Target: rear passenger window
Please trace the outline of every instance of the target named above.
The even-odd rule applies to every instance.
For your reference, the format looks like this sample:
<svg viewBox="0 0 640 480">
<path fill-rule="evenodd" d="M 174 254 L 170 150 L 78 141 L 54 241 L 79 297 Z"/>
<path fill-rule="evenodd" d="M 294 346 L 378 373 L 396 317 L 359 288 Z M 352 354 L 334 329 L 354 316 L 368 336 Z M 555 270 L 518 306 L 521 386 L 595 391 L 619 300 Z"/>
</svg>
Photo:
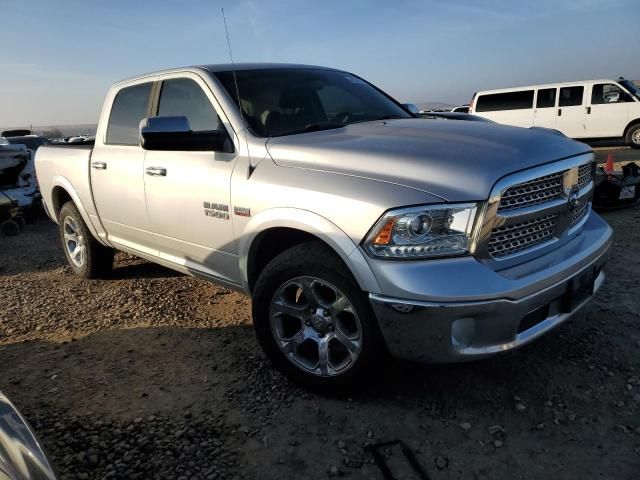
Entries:
<svg viewBox="0 0 640 480">
<path fill-rule="evenodd" d="M 582 105 L 583 101 L 584 87 L 582 86 L 577 86 L 573 87 L 565 87 L 560 89 L 559 102 L 559 107 L 576 106 Z"/>
<path fill-rule="evenodd" d="M 525 91 L 519 91 L 484 95 L 480 96 L 476 104 L 475 112 L 481 112 L 524 109 L 529 109 L 533 107 L 534 90 L 527 90 Z"/>
<path fill-rule="evenodd" d="M 538 90 L 536 106 L 538 108 L 547 108 L 555 106 L 556 94 L 557 88 L 549 88 L 547 89 L 542 89 Z"/>
<path fill-rule="evenodd" d="M 139 125 L 140 121 L 147 116 L 147 110 L 152 87 L 152 83 L 145 83 L 129 87 L 124 88 L 117 93 L 112 106 L 107 129 L 106 140 L 106 144 L 127 145 L 139 145 Z"/>
<path fill-rule="evenodd" d="M 181 78 L 163 81 L 159 103 L 158 116 L 183 116 L 187 117 L 190 128 L 193 132 L 215 131 L 224 129 L 217 114 L 210 101 L 200 86 L 193 80 L 186 78 Z"/>
</svg>

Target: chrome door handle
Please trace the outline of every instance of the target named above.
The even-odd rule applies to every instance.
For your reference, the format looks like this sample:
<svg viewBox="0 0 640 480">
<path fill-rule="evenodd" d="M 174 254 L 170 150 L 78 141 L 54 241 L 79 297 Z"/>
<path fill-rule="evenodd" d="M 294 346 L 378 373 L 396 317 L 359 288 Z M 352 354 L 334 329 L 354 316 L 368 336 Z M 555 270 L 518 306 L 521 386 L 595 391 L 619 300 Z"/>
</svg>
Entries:
<svg viewBox="0 0 640 480">
<path fill-rule="evenodd" d="M 165 168 L 157 167 L 147 167 L 145 170 L 146 174 L 152 176 L 166 176 L 167 172 Z"/>
<path fill-rule="evenodd" d="M 106 170 L 107 168 L 107 163 L 102 161 L 95 161 L 91 163 L 92 168 L 98 170 Z"/>
</svg>

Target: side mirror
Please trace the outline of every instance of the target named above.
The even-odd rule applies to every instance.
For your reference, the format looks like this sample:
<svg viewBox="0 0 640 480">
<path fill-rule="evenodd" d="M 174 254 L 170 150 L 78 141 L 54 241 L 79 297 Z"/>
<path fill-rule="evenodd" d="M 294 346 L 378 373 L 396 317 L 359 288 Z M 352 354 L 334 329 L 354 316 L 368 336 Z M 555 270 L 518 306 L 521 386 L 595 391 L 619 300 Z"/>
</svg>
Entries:
<svg viewBox="0 0 640 480">
<path fill-rule="evenodd" d="M 420 112 L 416 105 L 415 105 L 411 103 L 406 103 L 408 104 L 403 104 L 404 108 L 414 115 L 419 115 Z"/>
<path fill-rule="evenodd" d="M 139 129 L 140 146 L 146 150 L 175 151 L 216 151 L 228 153 L 234 153 L 233 143 L 226 130 L 195 132 L 191 131 L 187 117 L 182 116 L 153 117 L 145 118 L 140 122 Z"/>
</svg>

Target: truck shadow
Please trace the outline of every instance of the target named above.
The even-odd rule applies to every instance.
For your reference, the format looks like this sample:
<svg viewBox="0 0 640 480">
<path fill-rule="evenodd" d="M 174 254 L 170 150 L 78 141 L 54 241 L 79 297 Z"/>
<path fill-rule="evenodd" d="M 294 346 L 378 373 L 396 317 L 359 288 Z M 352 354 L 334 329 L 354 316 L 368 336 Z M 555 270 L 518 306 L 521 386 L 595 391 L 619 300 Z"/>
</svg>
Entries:
<svg viewBox="0 0 640 480">
<path fill-rule="evenodd" d="M 141 259 L 136 258 L 134 262 L 130 262 L 123 264 L 122 260 L 116 262 L 114 268 L 107 278 L 112 279 L 123 280 L 130 279 L 141 279 L 139 278 L 152 279 L 170 278 L 183 276 L 183 274 L 154 263 Z"/>
<path fill-rule="evenodd" d="M 104 415 L 130 417 L 154 412 L 170 414 L 184 409 L 233 408 L 229 393 L 245 395 L 247 399 L 269 392 L 276 398 L 279 392 L 306 399 L 323 398 L 291 383 L 272 367 L 260 350 L 251 325 L 216 328 L 190 328 L 168 327 L 146 328 L 117 328 L 99 331 L 70 341 L 56 342 L 39 340 L 0 345 L 0 364 L 4 366 L 0 388 L 22 405 L 34 405 L 43 400 L 56 409 L 75 415 Z M 385 402 L 399 396 L 424 401 L 446 398 L 452 401 L 461 395 L 499 397 L 503 390 L 536 390 L 536 396 L 546 396 L 553 382 L 545 381 L 552 367 L 556 376 L 564 377 L 577 363 L 566 360 L 574 349 L 566 343 L 568 325 L 562 325 L 557 331 L 518 351 L 484 361 L 451 365 L 422 365 L 391 359 L 375 376 L 375 380 L 362 388 L 329 398 L 339 402 L 349 398 L 369 402 Z"/>
<path fill-rule="evenodd" d="M 230 448 L 243 449 L 247 468 L 258 468 L 262 460 L 275 464 L 276 459 L 290 454 L 292 438 L 314 451 L 326 450 L 346 436 L 366 436 L 373 429 L 379 438 L 418 438 L 422 435 L 438 436 L 449 422 L 471 421 L 482 429 L 499 422 L 508 429 L 512 441 L 535 425 L 543 402 L 562 394 L 567 402 L 567 392 L 579 392 L 598 382 L 595 373 L 585 368 L 589 355 L 572 356 L 575 349 L 567 339 L 570 334 L 577 345 L 588 340 L 588 331 L 581 327 L 578 337 L 565 325 L 528 348 L 493 359 L 471 364 L 423 366 L 397 361 L 390 362 L 361 390 L 333 398 L 314 394 L 288 382 L 262 355 L 250 325 L 215 328 L 123 328 L 103 330 L 69 341 L 60 342 L 41 340 L 0 345 L 0 360 L 3 370 L 0 387 L 31 421 L 57 465 L 64 457 L 73 459 L 87 447 L 82 441 L 68 443 L 69 430 L 80 437 L 95 435 L 96 424 L 107 430 L 100 435 L 122 441 L 122 432 L 134 430 L 153 440 L 160 433 L 154 420 L 160 417 L 174 429 L 199 428 L 215 417 L 216 431 L 227 430 L 218 440 Z M 128 461 L 122 450 L 108 458 L 101 456 L 94 468 L 99 477 L 113 461 Z M 536 414 L 535 418 L 512 412 L 515 395 L 522 397 Z M 146 449 L 142 454 L 164 463 L 164 452 Z M 250 452 L 258 447 L 261 460 L 253 460 Z M 174 445 L 190 445 L 190 440 L 177 438 Z M 610 346 L 595 345 L 611 352 Z M 328 421 L 337 427 L 327 430 Z M 261 444 L 274 443 L 268 450 Z"/>
</svg>

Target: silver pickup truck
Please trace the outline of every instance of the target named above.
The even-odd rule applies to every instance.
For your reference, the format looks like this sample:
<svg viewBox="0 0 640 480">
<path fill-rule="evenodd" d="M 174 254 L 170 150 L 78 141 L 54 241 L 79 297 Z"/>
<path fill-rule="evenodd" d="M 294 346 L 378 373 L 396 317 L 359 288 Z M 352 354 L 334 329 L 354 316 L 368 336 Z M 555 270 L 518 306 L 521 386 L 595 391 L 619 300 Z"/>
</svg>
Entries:
<svg viewBox="0 0 640 480">
<path fill-rule="evenodd" d="M 485 122 L 420 119 L 388 95 L 356 75 L 335 69 L 298 65 L 246 64 L 201 66 L 157 72 L 117 83 L 108 92 L 93 147 L 41 147 L 35 162 L 46 210 L 59 227 L 63 249 L 73 272 L 88 278 L 108 273 L 116 250 L 126 251 L 184 273 L 214 281 L 249 294 L 253 301 L 253 321 L 259 342 L 271 361 L 291 378 L 312 387 L 330 389 L 345 386 L 374 372 L 386 354 L 424 362 L 450 362 L 477 359 L 523 346 L 567 319 L 588 301 L 604 281 L 603 267 L 611 240 L 611 229 L 591 208 L 595 157 L 588 147 L 551 130 L 516 128 Z"/>
</svg>

